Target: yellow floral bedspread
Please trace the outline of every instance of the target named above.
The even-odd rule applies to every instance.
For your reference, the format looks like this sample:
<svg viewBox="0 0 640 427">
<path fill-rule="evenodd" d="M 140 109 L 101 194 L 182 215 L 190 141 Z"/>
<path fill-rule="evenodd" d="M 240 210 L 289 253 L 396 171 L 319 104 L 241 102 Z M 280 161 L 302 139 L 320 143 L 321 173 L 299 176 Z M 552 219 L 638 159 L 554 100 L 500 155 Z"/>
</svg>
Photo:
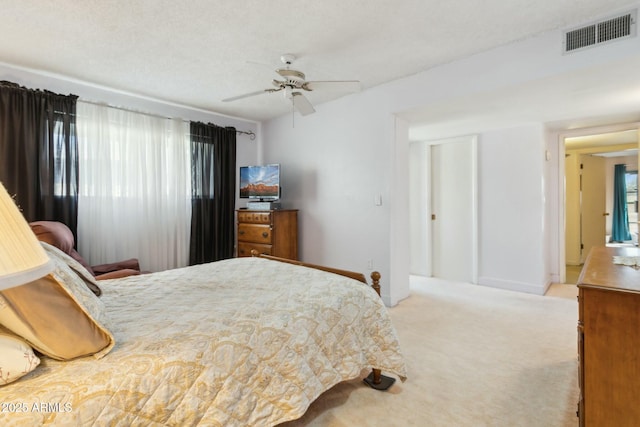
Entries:
<svg viewBox="0 0 640 427">
<path fill-rule="evenodd" d="M 0 425 L 127 426 L 267 426 L 298 418 L 319 395 L 339 382 L 357 377 L 373 366 L 403 379 L 406 375 L 405 364 L 387 311 L 375 291 L 363 284 L 337 275 L 283 263 L 254 258 L 240 258 L 151 274 L 100 282 L 109 319 L 108 326 L 115 336 L 116 345 L 108 355 L 98 361 L 91 357 L 62 363 L 43 356 L 41 366 L 15 383 L 0 388 Z"/>
</svg>

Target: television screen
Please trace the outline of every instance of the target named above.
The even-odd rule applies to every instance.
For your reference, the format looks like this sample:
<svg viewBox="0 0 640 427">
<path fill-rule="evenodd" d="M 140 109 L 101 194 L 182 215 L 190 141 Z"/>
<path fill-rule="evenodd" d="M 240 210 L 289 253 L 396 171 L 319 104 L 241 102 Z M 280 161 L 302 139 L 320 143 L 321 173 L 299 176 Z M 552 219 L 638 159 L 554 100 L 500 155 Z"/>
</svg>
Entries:
<svg viewBox="0 0 640 427">
<path fill-rule="evenodd" d="M 239 192 L 241 198 L 272 200 L 278 200 L 280 196 L 280 164 L 272 164 L 261 166 L 246 166 L 240 167 L 240 188 Z"/>
</svg>

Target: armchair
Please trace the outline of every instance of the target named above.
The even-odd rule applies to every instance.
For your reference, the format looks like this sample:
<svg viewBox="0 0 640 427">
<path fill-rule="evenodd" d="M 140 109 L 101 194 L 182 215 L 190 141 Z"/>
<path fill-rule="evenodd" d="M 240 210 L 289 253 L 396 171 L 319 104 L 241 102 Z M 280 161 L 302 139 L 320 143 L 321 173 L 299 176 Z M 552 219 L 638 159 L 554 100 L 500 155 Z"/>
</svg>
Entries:
<svg viewBox="0 0 640 427">
<path fill-rule="evenodd" d="M 141 274 L 138 260 L 134 258 L 117 262 L 91 266 L 85 260 L 74 248 L 74 239 L 73 234 L 69 228 L 63 223 L 54 221 L 37 221 L 30 223 L 31 229 L 39 240 L 52 245 L 58 248 L 73 258 L 81 264 L 98 280 L 110 279 Z"/>
</svg>

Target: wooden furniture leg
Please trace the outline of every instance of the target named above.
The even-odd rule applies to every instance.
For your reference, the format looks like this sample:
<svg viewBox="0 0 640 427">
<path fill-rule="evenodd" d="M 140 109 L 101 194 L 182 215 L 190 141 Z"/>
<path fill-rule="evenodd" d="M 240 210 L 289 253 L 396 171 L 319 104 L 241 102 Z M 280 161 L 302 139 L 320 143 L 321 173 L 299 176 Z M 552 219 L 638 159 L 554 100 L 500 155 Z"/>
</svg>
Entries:
<svg viewBox="0 0 640 427">
<path fill-rule="evenodd" d="M 374 368 L 370 374 L 363 381 L 371 387 L 377 390 L 384 391 L 389 389 L 395 382 L 395 378 L 389 377 L 382 374 L 380 369 L 376 369 Z M 379 296 L 381 296 L 381 289 L 379 281 L 381 276 L 379 272 L 375 271 L 371 273 L 372 286 Z"/>
</svg>

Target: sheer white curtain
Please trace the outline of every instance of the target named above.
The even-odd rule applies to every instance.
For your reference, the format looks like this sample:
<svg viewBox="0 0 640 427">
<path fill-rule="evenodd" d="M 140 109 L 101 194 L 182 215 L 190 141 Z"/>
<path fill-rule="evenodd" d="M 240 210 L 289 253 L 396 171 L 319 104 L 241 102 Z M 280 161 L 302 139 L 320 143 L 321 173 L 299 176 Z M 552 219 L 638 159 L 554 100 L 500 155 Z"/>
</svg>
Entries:
<svg viewBox="0 0 640 427">
<path fill-rule="evenodd" d="M 188 265 L 191 210 L 189 123 L 178 119 L 169 119 L 78 101 L 77 106 L 77 127 L 79 158 L 78 235 L 78 251 L 93 265 L 138 257 L 142 270 L 157 271 Z"/>
</svg>

